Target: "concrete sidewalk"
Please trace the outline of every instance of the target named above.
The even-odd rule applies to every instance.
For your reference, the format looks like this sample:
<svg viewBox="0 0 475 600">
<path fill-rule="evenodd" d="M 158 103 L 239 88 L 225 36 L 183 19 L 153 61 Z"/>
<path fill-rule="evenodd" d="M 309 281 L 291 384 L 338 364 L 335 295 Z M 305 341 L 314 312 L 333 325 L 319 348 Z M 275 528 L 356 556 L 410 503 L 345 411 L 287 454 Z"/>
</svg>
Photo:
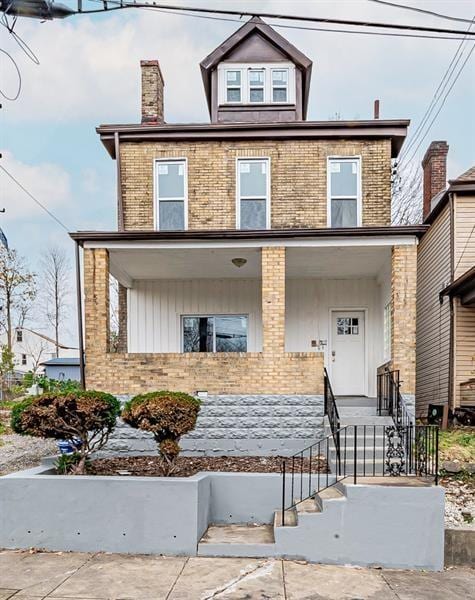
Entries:
<svg viewBox="0 0 475 600">
<path fill-rule="evenodd" d="M 15 551 L 0 551 L 0 600 L 36 600 L 47 598 L 58 600 L 124 599 L 143 600 L 207 600 L 216 599 L 239 600 L 423 600 L 450 600 L 475 598 L 475 571 L 468 569 L 453 569 L 440 573 L 430 573 L 342 567 L 308 564 L 297 561 L 258 559 L 160 557 L 105 554 L 65 553 L 34 553 Z"/>
</svg>

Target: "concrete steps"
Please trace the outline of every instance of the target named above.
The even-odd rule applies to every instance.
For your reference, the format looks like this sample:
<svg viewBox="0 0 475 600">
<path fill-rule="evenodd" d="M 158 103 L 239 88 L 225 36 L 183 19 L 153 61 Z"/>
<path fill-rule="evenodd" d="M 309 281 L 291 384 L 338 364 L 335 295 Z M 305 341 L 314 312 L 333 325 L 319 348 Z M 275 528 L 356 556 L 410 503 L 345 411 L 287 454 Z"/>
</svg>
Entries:
<svg viewBox="0 0 475 600">
<path fill-rule="evenodd" d="M 198 556 L 211 556 L 257 558 L 273 556 L 276 552 L 274 534 L 274 525 L 230 524 L 228 525 L 210 525 L 198 544 Z"/>
</svg>

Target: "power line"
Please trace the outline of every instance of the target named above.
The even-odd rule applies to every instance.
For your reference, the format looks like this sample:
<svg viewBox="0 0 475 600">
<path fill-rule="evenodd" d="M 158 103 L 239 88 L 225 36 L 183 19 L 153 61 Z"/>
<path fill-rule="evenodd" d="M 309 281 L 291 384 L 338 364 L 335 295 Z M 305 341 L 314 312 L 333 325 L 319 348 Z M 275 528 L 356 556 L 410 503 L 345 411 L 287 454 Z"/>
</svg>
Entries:
<svg viewBox="0 0 475 600">
<path fill-rule="evenodd" d="M 466 38 L 464 38 L 459 45 L 451 61 L 443 75 L 439 84 L 433 95 L 431 100 L 410 142 L 403 150 L 399 158 L 400 164 L 417 141 L 417 139 L 434 109 L 438 101 L 445 90 L 453 74 L 463 55 L 463 48 Z M 468 28 L 470 30 L 475 19 L 475 14 Z"/>
<path fill-rule="evenodd" d="M 245 16 L 253 17 L 254 16 L 286 20 L 332 24 L 350 26 L 360 26 L 374 28 L 391 29 L 395 29 L 421 32 L 457 35 L 465 34 L 465 32 L 458 29 L 450 29 L 393 23 L 379 22 L 361 21 L 346 19 L 339 19 L 320 17 L 312 17 L 273 13 L 224 9 L 220 9 L 174 5 L 167 5 L 155 3 L 129 2 L 124 2 L 109 0 L 113 4 L 118 5 L 125 9 L 128 8 L 146 8 L 155 10 L 189 12 L 211 14 L 220 14 L 236 16 L 240 17 Z M 475 32 L 470 34 L 475 36 Z M 83 14 L 87 14 L 85 10 Z"/>
<path fill-rule="evenodd" d="M 472 236 L 475 231 L 475 224 L 474 224 L 468 237 L 464 246 L 463 250 L 455 267 L 454 272 L 455 273 L 462 259 L 470 241 Z"/>
<path fill-rule="evenodd" d="M 471 23 L 471 19 L 467 19 L 444 14 L 408 5 L 403 5 L 387 1 L 388 0 L 368 0 L 368 1 L 390 7 L 408 10 L 423 14 L 427 14 L 439 18 L 454 21 L 460 22 Z"/>
<path fill-rule="evenodd" d="M 464 40 L 466 39 L 450 36 L 437 36 L 418 34 L 364 31 L 358 30 L 335 29 L 293 25 L 269 22 L 268 24 L 274 28 L 309 31 L 316 31 L 326 33 L 339 33 L 355 35 L 367 35 L 382 36 L 425 39 Z M 210 20 L 243 24 L 243 20 L 227 17 L 222 17 L 207 15 L 194 14 L 170 10 L 154 9 L 150 7 L 137 7 L 143 10 L 151 10 L 154 12 L 160 12 L 164 14 Z M 102 3 L 102 0 L 89 0 L 95 2 Z"/>
<path fill-rule="evenodd" d="M 22 83 L 22 79 L 20 70 L 14 58 L 4 49 L 0 48 L 0 52 L 7 56 L 11 61 L 17 73 L 18 77 L 18 87 L 17 91 L 15 95 L 10 97 L 6 94 L 0 89 L 0 95 L 9 101 L 16 101 L 21 93 Z"/>
<path fill-rule="evenodd" d="M 2 164 L 0 167 L 11 180 L 15 182 L 18 187 L 23 191 L 39 206 L 59 225 L 67 232 L 69 233 L 68 227 L 58 218 L 40 201 L 23 186 Z"/>
<path fill-rule="evenodd" d="M 423 136 L 420 140 L 416 148 L 412 154 L 410 158 L 405 161 L 406 163 L 412 161 L 416 155 L 422 143 L 427 136 L 432 127 L 432 126 L 440 113 L 450 93 L 471 56 L 475 48 L 475 42 L 471 48 L 458 72 L 457 73 L 455 78 L 452 82 L 447 92 L 443 98 L 438 110 L 437 111 L 426 130 Z"/>
</svg>

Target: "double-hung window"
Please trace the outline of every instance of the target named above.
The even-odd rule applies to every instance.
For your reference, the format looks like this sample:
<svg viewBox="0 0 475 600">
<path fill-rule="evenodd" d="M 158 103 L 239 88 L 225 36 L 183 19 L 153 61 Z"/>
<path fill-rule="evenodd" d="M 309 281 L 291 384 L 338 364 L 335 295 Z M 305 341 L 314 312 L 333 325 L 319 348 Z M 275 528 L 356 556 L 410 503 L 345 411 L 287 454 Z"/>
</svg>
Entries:
<svg viewBox="0 0 475 600">
<path fill-rule="evenodd" d="M 271 74 L 272 98 L 273 103 L 288 103 L 288 69 L 272 69 Z"/>
<path fill-rule="evenodd" d="M 269 203 L 270 190 L 269 179 L 269 159 L 266 158 L 262 159 L 238 159 L 237 170 L 237 229 L 264 229 L 269 228 L 270 224 Z"/>
<path fill-rule="evenodd" d="M 186 211 L 186 161 L 182 159 L 172 160 L 159 160 L 156 164 L 156 195 L 158 207 L 157 208 L 157 225 L 159 230 L 163 231 L 182 230 L 186 229 L 187 224 Z"/>
<path fill-rule="evenodd" d="M 241 86 L 242 78 L 241 70 L 226 70 L 226 103 L 242 103 L 242 90 Z"/>
<path fill-rule="evenodd" d="M 353 227 L 361 225 L 361 194 L 360 159 L 356 157 L 352 158 L 328 158 L 328 226 L 336 228 L 341 227 Z"/>
<path fill-rule="evenodd" d="M 207 316 L 182 316 L 183 348 L 183 352 L 247 352 L 247 344 L 248 317 L 243 315 L 211 315 Z"/>
<path fill-rule="evenodd" d="M 264 69 L 249 69 L 249 103 L 263 103 L 265 99 L 265 74 Z"/>
</svg>

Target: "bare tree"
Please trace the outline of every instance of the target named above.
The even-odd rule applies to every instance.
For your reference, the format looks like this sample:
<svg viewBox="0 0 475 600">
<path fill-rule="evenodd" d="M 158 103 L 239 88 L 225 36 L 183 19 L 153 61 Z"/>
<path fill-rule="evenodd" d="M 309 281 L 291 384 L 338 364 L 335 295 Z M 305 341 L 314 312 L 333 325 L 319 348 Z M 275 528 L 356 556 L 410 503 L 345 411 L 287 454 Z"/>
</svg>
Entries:
<svg viewBox="0 0 475 600">
<path fill-rule="evenodd" d="M 47 340 L 40 338 L 38 340 L 36 335 L 34 339 L 30 339 L 24 346 L 25 352 L 30 358 L 32 362 L 32 371 L 35 376 L 39 369 L 41 361 L 46 358 L 51 347 Z"/>
<path fill-rule="evenodd" d="M 422 175 L 420 167 L 414 164 L 400 166 L 394 165 L 392 179 L 392 223 L 396 225 L 408 225 L 422 222 Z"/>
<path fill-rule="evenodd" d="M 0 244 L 0 328 L 7 333 L 7 347 L 10 352 L 12 348 L 12 341 L 13 329 L 19 326 L 23 326 L 28 313 L 36 296 L 36 275 L 30 271 L 25 264 L 24 259 L 13 249 L 8 249 Z"/>
<path fill-rule="evenodd" d="M 47 322 L 54 329 L 55 352 L 57 358 L 59 355 L 59 340 L 61 327 L 68 313 L 69 307 L 69 285 L 70 263 L 65 251 L 61 247 L 51 246 L 44 253 L 41 261 L 43 280 L 43 293 L 45 301 L 46 312 L 45 313 Z"/>
</svg>

